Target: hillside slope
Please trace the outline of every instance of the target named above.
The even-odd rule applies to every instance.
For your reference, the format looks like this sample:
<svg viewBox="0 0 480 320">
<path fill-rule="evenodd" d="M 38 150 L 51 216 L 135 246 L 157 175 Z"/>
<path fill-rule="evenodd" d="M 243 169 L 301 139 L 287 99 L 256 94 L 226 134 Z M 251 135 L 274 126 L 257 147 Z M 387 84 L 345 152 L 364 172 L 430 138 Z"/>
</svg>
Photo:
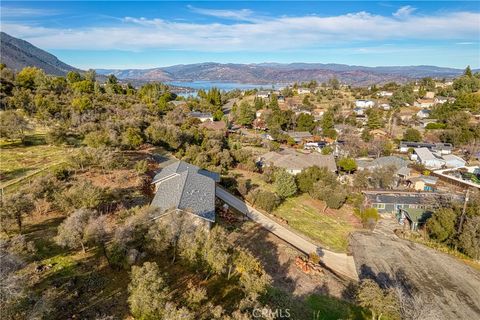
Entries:
<svg viewBox="0 0 480 320">
<path fill-rule="evenodd" d="M 61 61 L 53 55 L 35 46 L 28 42 L 11 36 L 1 31 L 0 36 L 1 43 L 0 50 L 1 62 L 6 64 L 10 68 L 18 71 L 27 66 L 34 66 L 43 69 L 47 74 L 58 75 L 64 75 L 70 71 L 81 71 Z"/>
</svg>

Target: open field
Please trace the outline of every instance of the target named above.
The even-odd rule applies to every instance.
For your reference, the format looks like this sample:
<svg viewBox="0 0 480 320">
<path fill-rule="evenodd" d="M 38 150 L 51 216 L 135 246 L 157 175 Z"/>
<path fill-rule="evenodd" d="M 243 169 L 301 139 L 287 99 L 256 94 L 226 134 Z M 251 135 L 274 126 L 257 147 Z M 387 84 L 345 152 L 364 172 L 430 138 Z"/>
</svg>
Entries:
<svg viewBox="0 0 480 320">
<path fill-rule="evenodd" d="M 288 222 L 288 226 L 306 236 L 314 242 L 321 246 L 333 251 L 346 252 L 348 245 L 348 237 L 351 232 L 360 227 L 360 223 L 349 206 L 344 206 L 338 210 L 328 209 L 324 211 L 325 205 L 323 201 L 312 199 L 307 193 L 285 200 L 277 209 L 272 212 L 273 215 Z M 268 191 L 274 192 L 274 186 L 263 181 L 260 174 L 245 171 L 237 169 L 233 171 L 235 175 L 240 175 L 244 178 L 251 180 L 252 185 Z"/>
<path fill-rule="evenodd" d="M 8 187 L 15 184 L 25 178 L 35 175 L 48 169 L 66 162 L 69 156 L 74 152 L 72 148 L 68 148 L 63 146 L 54 146 L 45 144 L 44 135 L 40 134 L 36 134 L 29 137 L 29 145 L 23 145 L 18 141 L 9 142 L 7 141 L 0 141 L 0 188 Z"/>
<path fill-rule="evenodd" d="M 348 217 L 345 211 L 346 207 L 339 210 L 328 210 L 326 213 L 322 212 L 323 201 L 313 200 L 307 193 L 299 196 L 287 199 L 273 213 L 274 215 L 285 219 L 290 227 L 300 232 L 327 249 L 340 252 L 346 252 L 348 245 L 348 235 L 355 229 L 355 225 Z"/>
</svg>

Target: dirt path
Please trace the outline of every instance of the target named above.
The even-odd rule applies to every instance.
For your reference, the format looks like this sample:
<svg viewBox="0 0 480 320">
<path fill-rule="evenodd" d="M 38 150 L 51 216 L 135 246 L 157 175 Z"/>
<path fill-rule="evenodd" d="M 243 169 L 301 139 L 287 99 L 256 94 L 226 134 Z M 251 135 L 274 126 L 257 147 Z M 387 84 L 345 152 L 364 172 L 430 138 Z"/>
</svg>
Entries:
<svg viewBox="0 0 480 320">
<path fill-rule="evenodd" d="M 471 268 L 455 258 L 429 248 L 395 236 L 392 231 L 394 224 L 391 220 L 382 220 L 377 231 L 371 232 L 357 232 L 352 235 L 350 243 L 360 278 L 374 278 L 388 286 L 398 281 L 405 286 L 410 287 L 427 301 L 432 302 L 432 306 L 440 311 L 440 319 L 480 319 L 480 271 Z"/>
</svg>

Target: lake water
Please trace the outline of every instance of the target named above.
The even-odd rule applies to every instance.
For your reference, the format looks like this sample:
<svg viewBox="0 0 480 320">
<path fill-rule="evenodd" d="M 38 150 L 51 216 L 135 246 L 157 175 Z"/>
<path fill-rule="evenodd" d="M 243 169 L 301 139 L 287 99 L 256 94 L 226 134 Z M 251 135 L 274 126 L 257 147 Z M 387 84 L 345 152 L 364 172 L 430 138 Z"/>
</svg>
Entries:
<svg viewBox="0 0 480 320">
<path fill-rule="evenodd" d="M 177 93 L 177 95 L 186 97 L 189 96 L 196 96 L 198 90 L 202 89 L 207 90 L 215 87 L 221 90 L 228 91 L 238 89 L 242 90 L 259 89 L 272 89 L 272 87 L 276 89 L 282 88 L 285 85 L 275 84 L 259 84 L 243 83 L 225 82 L 203 81 L 184 82 L 178 81 L 166 82 L 169 85 L 183 87 L 187 87 L 195 90 L 191 92 L 181 93 Z"/>
</svg>

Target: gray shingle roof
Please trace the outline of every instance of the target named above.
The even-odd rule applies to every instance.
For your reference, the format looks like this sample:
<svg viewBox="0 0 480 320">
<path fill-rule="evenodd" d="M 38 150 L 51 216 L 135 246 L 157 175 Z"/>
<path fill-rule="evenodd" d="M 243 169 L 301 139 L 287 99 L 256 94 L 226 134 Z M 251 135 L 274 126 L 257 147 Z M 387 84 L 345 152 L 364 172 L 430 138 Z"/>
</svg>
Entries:
<svg viewBox="0 0 480 320">
<path fill-rule="evenodd" d="M 204 219 L 215 222 L 215 181 L 219 181 L 218 174 L 208 171 L 182 161 L 178 161 L 166 167 L 155 175 L 153 182 L 157 187 L 156 193 L 151 205 L 163 210 L 178 209 L 190 212 Z"/>
<path fill-rule="evenodd" d="M 289 170 L 302 170 L 309 167 L 315 166 L 328 168 L 330 171 L 335 172 L 337 169 L 334 156 L 332 155 L 323 155 L 317 152 L 306 154 L 298 152 L 293 151 L 284 151 L 282 152 L 270 152 L 263 155 L 261 159 L 264 164 L 272 164 L 276 167 L 283 168 Z"/>
</svg>

